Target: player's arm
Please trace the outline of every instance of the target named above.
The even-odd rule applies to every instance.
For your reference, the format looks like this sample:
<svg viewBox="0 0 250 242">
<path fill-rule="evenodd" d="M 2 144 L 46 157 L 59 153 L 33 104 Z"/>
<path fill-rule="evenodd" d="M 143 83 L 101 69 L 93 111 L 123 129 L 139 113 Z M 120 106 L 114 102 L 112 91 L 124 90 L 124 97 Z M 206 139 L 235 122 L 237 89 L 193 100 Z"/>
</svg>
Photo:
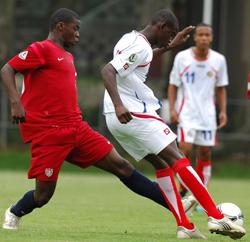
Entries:
<svg viewBox="0 0 250 242">
<path fill-rule="evenodd" d="M 226 88 L 224 86 L 220 86 L 216 88 L 216 92 L 217 96 L 218 104 L 220 112 L 219 113 L 219 124 L 218 128 L 223 128 L 227 123 L 227 95 Z"/>
<path fill-rule="evenodd" d="M 105 67 L 101 70 L 101 74 L 104 81 L 104 85 L 108 92 L 114 105 L 117 117 L 118 118 L 120 122 L 125 124 L 129 122 L 132 118 L 132 116 L 128 110 L 123 104 L 117 89 L 116 72 L 115 68 L 109 63 L 108 64 L 104 66 Z"/>
<path fill-rule="evenodd" d="M 190 33 L 193 31 L 194 27 L 195 26 L 188 26 L 181 31 L 177 33 L 175 37 L 169 42 L 171 43 L 167 43 L 165 47 L 159 48 L 157 48 L 153 49 L 153 58 L 157 57 L 163 54 L 167 51 L 177 47 L 185 43 L 190 36 Z"/>
<path fill-rule="evenodd" d="M 8 96 L 10 101 L 11 106 L 11 110 L 12 122 L 18 124 L 25 121 L 25 111 L 21 103 L 19 95 L 16 88 L 15 75 L 15 71 L 9 64 L 5 64 L 1 70 L 1 75 L 3 83 L 7 91 Z"/>
<path fill-rule="evenodd" d="M 170 114 L 171 123 L 176 124 L 180 123 L 179 122 L 178 114 L 175 108 L 175 104 L 177 95 L 177 86 L 173 85 L 174 84 L 169 84 L 168 91 L 169 106 Z"/>
</svg>

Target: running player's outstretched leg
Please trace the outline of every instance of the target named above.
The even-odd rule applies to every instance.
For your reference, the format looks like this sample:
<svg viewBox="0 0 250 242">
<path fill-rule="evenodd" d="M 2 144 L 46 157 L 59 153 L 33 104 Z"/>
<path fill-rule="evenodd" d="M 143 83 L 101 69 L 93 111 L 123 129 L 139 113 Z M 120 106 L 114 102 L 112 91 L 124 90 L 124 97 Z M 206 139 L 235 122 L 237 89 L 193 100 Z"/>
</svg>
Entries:
<svg viewBox="0 0 250 242">
<path fill-rule="evenodd" d="M 117 176 L 124 185 L 134 192 L 140 195 L 148 198 L 154 201 L 164 207 L 169 209 L 168 205 L 165 200 L 163 196 L 157 183 L 152 181 L 139 172 L 135 170 L 135 168 L 128 161 L 124 159 L 119 155 L 115 149 L 112 149 L 110 153 L 103 158 L 102 160 L 95 163 L 95 166 L 99 168 L 107 171 L 112 173 Z"/>
<path fill-rule="evenodd" d="M 185 213 L 184 210 L 179 192 L 178 191 L 174 178 L 174 173 L 172 169 L 166 164 L 166 162 L 161 159 L 156 155 L 150 154 L 143 158 L 151 163 L 154 167 L 156 171 L 156 178 L 166 202 L 175 218 L 177 225 L 177 238 L 195 238 L 204 239 L 205 237 L 198 230 L 194 225 L 194 224 L 190 222 Z"/>
<path fill-rule="evenodd" d="M 169 167 L 162 169 L 158 169 L 156 173 L 157 177 L 157 182 L 153 182 L 137 171 L 135 169 L 129 162 L 124 159 L 113 149 L 104 159 L 96 163 L 95 166 L 102 169 L 110 172 L 114 174 L 119 177 L 122 182 L 131 190 L 140 195 L 146 197 L 167 208 L 172 212 L 176 219 L 177 225 L 177 238 L 184 239 L 197 238 L 202 239 L 206 238 L 201 233 L 188 219 L 185 214 L 181 201 L 181 199 L 174 181 L 173 172 Z"/>
<path fill-rule="evenodd" d="M 208 223 L 208 227 L 210 232 L 214 232 L 220 234 L 227 235 L 234 239 L 238 239 L 245 235 L 246 232 L 244 228 L 233 223 L 232 221 L 225 217 L 218 211 L 215 204 L 207 190 L 198 175 L 192 167 L 188 159 L 182 156 L 178 150 L 175 142 L 173 142 L 163 150 L 160 152 L 159 156 L 166 161 L 167 161 L 174 171 L 182 184 L 189 189 L 208 215 L 209 218 Z"/>
</svg>

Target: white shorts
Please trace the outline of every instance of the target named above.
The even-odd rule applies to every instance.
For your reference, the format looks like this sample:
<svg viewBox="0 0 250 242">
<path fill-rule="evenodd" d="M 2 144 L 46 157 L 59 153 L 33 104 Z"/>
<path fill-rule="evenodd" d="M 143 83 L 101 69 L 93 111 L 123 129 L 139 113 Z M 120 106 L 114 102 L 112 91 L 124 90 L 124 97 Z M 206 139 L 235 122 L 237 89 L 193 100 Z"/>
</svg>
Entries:
<svg viewBox="0 0 250 242">
<path fill-rule="evenodd" d="M 180 127 L 179 126 L 177 130 L 178 138 L 178 142 L 184 142 L 191 143 L 196 145 L 205 146 L 213 146 L 217 143 L 216 130 L 197 130 L 189 128 Z"/>
<path fill-rule="evenodd" d="M 162 150 L 175 140 L 177 136 L 176 136 L 164 122 L 156 113 L 152 114 L 133 114 L 133 119 L 129 123 L 125 124 L 121 124 L 117 118 L 115 113 L 109 113 L 105 115 L 108 128 L 112 134 L 126 151 L 136 160 L 138 161 L 142 159 L 149 154 L 154 154 L 158 155 Z"/>
</svg>

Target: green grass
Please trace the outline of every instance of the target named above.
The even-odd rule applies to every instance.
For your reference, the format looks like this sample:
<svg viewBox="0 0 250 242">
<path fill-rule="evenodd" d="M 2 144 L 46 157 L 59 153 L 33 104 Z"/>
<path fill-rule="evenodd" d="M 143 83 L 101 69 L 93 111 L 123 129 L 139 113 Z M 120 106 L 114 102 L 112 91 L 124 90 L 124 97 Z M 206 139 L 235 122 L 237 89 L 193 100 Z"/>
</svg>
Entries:
<svg viewBox="0 0 250 242">
<path fill-rule="evenodd" d="M 236 160 L 223 160 L 214 158 L 213 161 L 213 167 L 212 176 L 218 178 L 232 178 L 249 179 L 250 169 L 250 162 L 240 162 Z M 17 171 L 24 171 L 28 169 L 30 160 L 30 155 L 28 149 L 28 145 L 22 151 L 16 150 L 0 151 L 0 171 L 6 170 Z M 132 162 L 135 167 L 141 171 L 148 174 L 153 174 L 154 171 L 152 167 L 149 163 L 145 161 L 137 162 L 135 161 L 118 146 L 117 147 L 119 153 L 131 162 Z M 62 169 L 63 171 L 79 173 L 83 171 L 77 167 L 65 162 Z M 91 167 L 92 168 L 88 168 L 88 172 L 96 173 L 96 169 Z"/>
<path fill-rule="evenodd" d="M 85 171 L 81 173 L 61 173 L 58 184 L 56 193 L 50 203 L 44 207 L 36 210 L 31 214 L 23 218 L 20 231 L 7 231 L 0 228 L 0 242 L 65 242 L 177 242 L 175 232 L 176 230 L 175 221 L 170 213 L 163 208 L 142 197 L 136 195 L 123 186 L 115 176 L 102 173 L 91 174 Z M 216 203 L 225 202 L 233 202 L 239 205 L 245 213 L 245 226 L 249 231 L 250 225 L 250 212 L 249 193 L 250 180 L 230 179 L 215 179 L 211 182 L 210 190 L 214 197 Z M 0 176 L 0 214 L 3 214 L 6 208 L 12 203 L 22 196 L 25 191 L 33 188 L 34 180 L 26 180 L 26 174 L 22 172 L 1 171 Z M 229 238 L 217 235 L 209 234 L 207 230 L 207 219 L 205 214 L 196 213 L 190 218 L 208 238 L 206 241 L 221 242 L 231 241 Z M 243 241 L 250 241 L 250 237 L 248 234 L 240 240 Z"/>
</svg>

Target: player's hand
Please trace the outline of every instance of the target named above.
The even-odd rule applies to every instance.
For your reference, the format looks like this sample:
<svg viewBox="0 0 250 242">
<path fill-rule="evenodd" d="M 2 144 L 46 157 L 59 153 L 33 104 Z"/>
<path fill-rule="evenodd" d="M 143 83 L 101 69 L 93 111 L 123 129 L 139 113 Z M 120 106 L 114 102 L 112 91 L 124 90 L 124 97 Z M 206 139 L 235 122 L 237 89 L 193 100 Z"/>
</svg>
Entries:
<svg viewBox="0 0 250 242">
<path fill-rule="evenodd" d="M 177 114 L 176 110 L 171 110 L 170 113 L 170 120 L 172 124 L 177 124 L 175 125 L 179 124 L 178 112 Z"/>
<path fill-rule="evenodd" d="M 220 129 L 226 126 L 227 122 L 227 114 L 224 112 L 220 112 L 219 115 L 219 124 L 218 129 Z"/>
<path fill-rule="evenodd" d="M 19 100 L 18 102 L 12 103 L 11 106 L 11 110 L 12 122 L 13 124 L 17 124 L 25 122 L 25 112 L 24 108 Z"/>
<path fill-rule="evenodd" d="M 181 31 L 177 33 L 173 40 L 169 43 L 168 48 L 171 49 L 179 46 L 183 44 L 187 41 L 190 36 L 190 33 L 196 28 L 193 26 L 189 26 L 185 28 Z"/>
<path fill-rule="evenodd" d="M 129 122 L 131 119 L 132 121 L 132 116 L 131 114 L 126 107 L 122 106 L 119 106 L 115 108 L 116 114 L 117 117 L 120 122 L 120 123 L 125 124 Z"/>
</svg>

